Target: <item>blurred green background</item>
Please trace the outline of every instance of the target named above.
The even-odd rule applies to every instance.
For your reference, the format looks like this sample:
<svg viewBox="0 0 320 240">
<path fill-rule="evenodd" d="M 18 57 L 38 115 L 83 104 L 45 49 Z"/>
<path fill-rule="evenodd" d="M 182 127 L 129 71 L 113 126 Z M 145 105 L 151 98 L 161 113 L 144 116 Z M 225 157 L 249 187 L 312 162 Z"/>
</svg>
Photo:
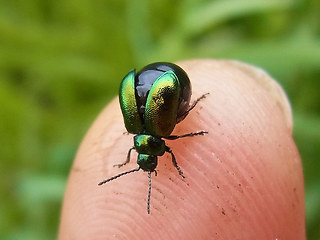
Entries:
<svg viewBox="0 0 320 240">
<path fill-rule="evenodd" d="M 262 67 L 281 83 L 291 100 L 295 121 L 294 136 L 303 160 L 306 188 L 306 206 L 308 239 L 320 239 L 320 93 L 320 0 L 181 0 L 177 1 L 167 0 L 17 0 L 1 1 L 0 6 L 0 220 L 0 239 L 18 239 L 31 240 L 56 238 L 62 200 L 68 174 L 79 143 L 96 116 L 109 101 L 116 96 L 121 78 L 133 67 L 139 68 L 153 61 L 172 61 L 195 58 L 229 58 L 241 60 Z"/>
</svg>

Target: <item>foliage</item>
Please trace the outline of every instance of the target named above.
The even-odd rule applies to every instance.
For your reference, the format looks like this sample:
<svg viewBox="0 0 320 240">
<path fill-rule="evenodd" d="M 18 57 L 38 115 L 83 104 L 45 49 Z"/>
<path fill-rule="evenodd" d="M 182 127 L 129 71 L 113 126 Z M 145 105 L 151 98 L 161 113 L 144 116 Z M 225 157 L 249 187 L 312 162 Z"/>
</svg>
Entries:
<svg viewBox="0 0 320 240">
<path fill-rule="evenodd" d="M 117 94 L 119 83 L 124 74 L 133 66 L 139 68 L 148 63 L 160 60 L 172 61 L 194 58 L 231 58 L 251 63 L 265 69 L 282 84 L 292 102 L 295 120 L 294 135 L 303 160 L 306 185 L 307 230 L 309 239 L 320 239 L 320 180 L 318 176 L 320 165 L 318 157 L 320 153 L 320 20 L 320 3 L 316 0 L 186 0 L 175 1 L 165 0 L 100 0 L 96 1 L 84 0 L 14 0 L 0 2 L 0 160 L 1 181 L 0 186 L 0 239 L 56 239 L 61 203 L 67 177 L 74 156 L 81 139 L 99 111 Z"/>
</svg>

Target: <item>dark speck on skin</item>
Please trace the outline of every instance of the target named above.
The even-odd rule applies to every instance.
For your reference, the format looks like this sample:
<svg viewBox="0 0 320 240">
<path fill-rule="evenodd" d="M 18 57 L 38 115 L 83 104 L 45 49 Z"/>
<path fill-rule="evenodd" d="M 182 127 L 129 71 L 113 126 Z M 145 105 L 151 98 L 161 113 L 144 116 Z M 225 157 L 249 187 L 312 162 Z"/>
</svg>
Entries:
<svg viewBox="0 0 320 240">
<path fill-rule="evenodd" d="M 226 215 L 224 208 L 222 208 L 222 211 L 221 211 L 223 215 Z"/>
</svg>

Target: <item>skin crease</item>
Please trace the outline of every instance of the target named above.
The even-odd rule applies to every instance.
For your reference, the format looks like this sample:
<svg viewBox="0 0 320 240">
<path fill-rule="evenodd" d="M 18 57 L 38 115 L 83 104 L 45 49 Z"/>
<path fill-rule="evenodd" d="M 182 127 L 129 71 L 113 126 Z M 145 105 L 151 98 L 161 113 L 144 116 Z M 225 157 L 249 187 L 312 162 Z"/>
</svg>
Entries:
<svg viewBox="0 0 320 240">
<path fill-rule="evenodd" d="M 133 135 L 126 133 L 117 98 L 106 107 L 93 124 L 80 146 L 70 174 L 63 204 L 59 235 L 59 240 L 76 239 L 199 239 L 305 239 L 304 187 L 301 161 L 292 136 L 292 123 L 291 110 L 287 99 L 279 85 L 260 69 L 237 61 L 193 60 L 178 63 L 189 75 L 193 87 L 192 101 L 207 92 L 211 93 L 197 105 L 183 121 L 176 126 L 172 134 L 177 135 L 204 130 L 209 131 L 207 135 L 180 139 L 172 141 L 166 139 L 166 144 L 172 149 L 186 178 L 182 179 L 172 164 L 170 154 L 159 157 L 158 176 L 152 175 L 151 214 L 147 215 L 146 204 L 148 188 L 148 180 L 147 173 L 141 170 L 119 178 L 102 186 L 96 185 L 101 181 L 117 174 L 137 167 L 136 160 L 137 154 L 132 150 L 131 162 L 120 169 L 112 165 L 125 161 L 128 149 L 133 145 Z"/>
</svg>

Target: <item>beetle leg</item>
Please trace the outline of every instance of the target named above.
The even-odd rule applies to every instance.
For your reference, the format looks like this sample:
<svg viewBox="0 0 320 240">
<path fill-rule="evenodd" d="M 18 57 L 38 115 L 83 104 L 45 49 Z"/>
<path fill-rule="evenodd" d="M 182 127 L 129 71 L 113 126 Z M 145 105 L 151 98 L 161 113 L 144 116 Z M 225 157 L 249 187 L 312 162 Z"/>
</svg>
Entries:
<svg viewBox="0 0 320 240">
<path fill-rule="evenodd" d="M 180 119 L 179 122 L 183 120 L 188 114 L 197 104 L 198 102 L 206 97 L 206 95 L 210 94 L 208 93 L 206 93 L 204 94 L 194 101 L 187 111 L 178 119 Z"/>
<path fill-rule="evenodd" d="M 210 93 L 206 93 L 204 94 L 197 99 L 193 102 L 189 109 L 188 109 L 186 114 L 187 114 L 196 106 L 199 101 L 207 97 L 205 96 L 209 94 Z"/>
<path fill-rule="evenodd" d="M 117 166 L 119 168 L 127 164 L 128 162 L 129 164 L 130 159 L 131 151 L 136 148 L 133 147 L 131 148 L 130 148 L 128 152 L 126 161 L 120 164 L 116 164 L 112 166 L 115 167 Z"/>
<path fill-rule="evenodd" d="M 118 178 L 122 176 L 133 172 L 141 170 L 140 169 L 140 167 L 138 167 L 138 168 L 127 171 L 119 174 L 108 179 L 102 181 L 98 183 L 99 186 L 111 181 Z"/>
<path fill-rule="evenodd" d="M 148 190 L 147 205 L 147 211 L 149 215 L 150 213 L 150 204 L 151 188 L 151 171 L 148 171 L 148 186 L 149 184 Z"/>
<path fill-rule="evenodd" d="M 179 173 L 179 175 L 183 178 L 185 178 L 185 176 L 184 176 L 182 171 L 178 165 L 175 157 L 171 149 L 167 146 L 166 147 L 166 152 L 170 153 L 172 157 L 172 162 L 175 167 Z"/>
<path fill-rule="evenodd" d="M 171 135 L 166 137 L 162 137 L 168 140 L 174 140 L 185 137 L 190 137 L 200 135 L 204 135 L 209 133 L 206 131 L 199 131 L 201 132 L 190 133 L 178 136 L 179 135 Z"/>
</svg>

